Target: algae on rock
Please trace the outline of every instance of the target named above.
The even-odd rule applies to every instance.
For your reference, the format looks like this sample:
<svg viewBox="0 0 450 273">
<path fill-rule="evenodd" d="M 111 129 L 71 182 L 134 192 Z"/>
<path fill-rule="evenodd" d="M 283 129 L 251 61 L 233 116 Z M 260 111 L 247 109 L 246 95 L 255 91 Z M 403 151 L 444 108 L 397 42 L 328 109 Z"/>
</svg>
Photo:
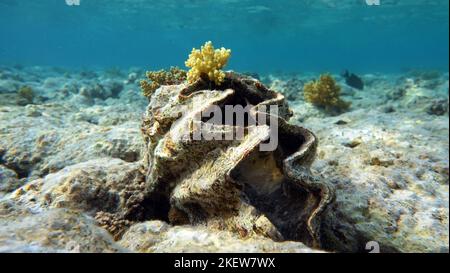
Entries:
<svg viewBox="0 0 450 273">
<path fill-rule="evenodd" d="M 170 70 L 148 71 L 146 75 L 149 81 L 143 79 L 140 83 L 141 88 L 144 96 L 148 98 L 152 95 L 152 93 L 162 85 L 169 85 L 180 84 L 186 80 L 186 71 L 183 70 L 177 67 L 171 67 Z"/>
</svg>

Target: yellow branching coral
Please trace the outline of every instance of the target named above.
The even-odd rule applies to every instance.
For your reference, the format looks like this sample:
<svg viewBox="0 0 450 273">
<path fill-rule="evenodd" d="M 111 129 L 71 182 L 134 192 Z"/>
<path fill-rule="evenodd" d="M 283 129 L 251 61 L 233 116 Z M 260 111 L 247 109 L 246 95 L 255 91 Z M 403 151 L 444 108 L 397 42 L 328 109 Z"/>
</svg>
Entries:
<svg viewBox="0 0 450 273">
<path fill-rule="evenodd" d="M 304 85 L 304 96 L 306 101 L 311 103 L 319 107 L 323 107 L 327 110 L 339 111 L 348 109 L 350 107 L 350 103 L 342 100 L 340 97 L 341 87 L 337 84 L 335 80 L 330 74 L 321 75 L 319 80 L 310 82 Z"/>
<path fill-rule="evenodd" d="M 200 50 L 193 48 L 193 49 L 188 59 L 185 63 L 186 66 L 191 68 L 187 74 L 187 78 L 189 83 L 193 83 L 203 76 L 207 76 L 210 81 L 214 81 L 218 86 L 223 82 L 225 75 L 224 71 L 219 70 L 226 65 L 231 54 L 231 50 L 223 48 L 218 49 L 214 49 L 212 42 L 208 41 L 202 46 Z"/>
<path fill-rule="evenodd" d="M 143 79 L 140 83 L 141 88 L 144 96 L 150 98 L 151 94 L 162 85 L 167 85 L 180 84 L 186 80 L 186 71 L 183 70 L 177 67 L 171 67 L 169 71 L 165 70 L 153 71 L 147 71 L 146 75 L 149 81 Z"/>
</svg>

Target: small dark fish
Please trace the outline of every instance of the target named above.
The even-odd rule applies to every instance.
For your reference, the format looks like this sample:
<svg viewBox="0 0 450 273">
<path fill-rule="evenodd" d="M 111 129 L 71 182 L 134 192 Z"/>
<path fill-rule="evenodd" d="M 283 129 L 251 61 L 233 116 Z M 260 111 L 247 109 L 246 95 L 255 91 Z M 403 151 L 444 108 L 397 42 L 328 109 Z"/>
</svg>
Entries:
<svg viewBox="0 0 450 273">
<path fill-rule="evenodd" d="M 346 70 L 342 73 L 342 77 L 344 77 L 347 85 L 357 89 L 362 90 L 364 89 L 364 83 L 362 79 L 360 77 L 353 73 L 351 73 L 347 70 Z"/>
</svg>

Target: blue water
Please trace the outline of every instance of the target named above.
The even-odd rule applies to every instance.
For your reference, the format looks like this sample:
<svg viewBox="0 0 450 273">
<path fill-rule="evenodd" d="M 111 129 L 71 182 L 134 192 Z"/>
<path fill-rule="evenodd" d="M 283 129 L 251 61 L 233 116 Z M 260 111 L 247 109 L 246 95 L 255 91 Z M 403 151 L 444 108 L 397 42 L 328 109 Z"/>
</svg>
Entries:
<svg viewBox="0 0 450 273">
<path fill-rule="evenodd" d="M 81 0 L 80 6 L 68 6 L 65 0 L 0 0 L 0 64 L 44 65 L 91 68 L 104 67 L 125 67 L 138 66 L 150 69 L 164 68 L 173 65 L 184 66 L 184 62 L 192 47 L 198 47 L 209 39 L 216 45 L 232 49 L 232 56 L 228 68 L 239 71 L 268 72 L 287 71 L 336 72 L 346 68 L 358 72 L 377 72 L 400 71 L 412 68 L 430 68 L 448 71 L 449 47 L 449 0 L 381 0 L 381 6 L 368 6 L 365 0 Z"/>
</svg>

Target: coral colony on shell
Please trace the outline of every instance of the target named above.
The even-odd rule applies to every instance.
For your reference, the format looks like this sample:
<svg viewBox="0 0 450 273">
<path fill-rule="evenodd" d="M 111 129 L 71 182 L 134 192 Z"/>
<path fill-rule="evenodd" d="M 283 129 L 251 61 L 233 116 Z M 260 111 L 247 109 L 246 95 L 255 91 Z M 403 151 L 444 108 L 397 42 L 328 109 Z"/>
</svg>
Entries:
<svg viewBox="0 0 450 273">
<path fill-rule="evenodd" d="M 193 83 L 204 75 L 208 77 L 209 80 L 214 81 L 218 86 L 224 81 L 225 73 L 221 69 L 226 65 L 231 54 L 231 50 L 223 48 L 218 49 L 214 49 L 212 42 L 208 41 L 202 46 L 200 50 L 193 48 L 191 53 L 188 59 L 185 63 L 186 66 L 192 68 L 188 71 L 187 78 L 189 83 Z"/>
<path fill-rule="evenodd" d="M 333 1 L 282 0 L 276 1 L 183 1 L 107 1 L 52 1 L 11 1 L 0 1 L 0 142 L 0 252 L 102 252 L 179 253 L 193 252 L 236 253 L 411 252 L 432 253 L 449 251 L 449 111 L 448 30 L 448 1 L 392 0 L 369 5 L 364 1 L 343 0 Z M 195 271 L 216 269 L 217 265 L 184 256 L 173 260 L 173 268 Z M 272 260 L 270 255 L 253 259 L 270 267 L 287 268 L 284 260 Z M 165 260 L 148 254 L 149 262 L 157 266 Z M 288 256 L 297 264 L 297 256 Z"/>
</svg>

